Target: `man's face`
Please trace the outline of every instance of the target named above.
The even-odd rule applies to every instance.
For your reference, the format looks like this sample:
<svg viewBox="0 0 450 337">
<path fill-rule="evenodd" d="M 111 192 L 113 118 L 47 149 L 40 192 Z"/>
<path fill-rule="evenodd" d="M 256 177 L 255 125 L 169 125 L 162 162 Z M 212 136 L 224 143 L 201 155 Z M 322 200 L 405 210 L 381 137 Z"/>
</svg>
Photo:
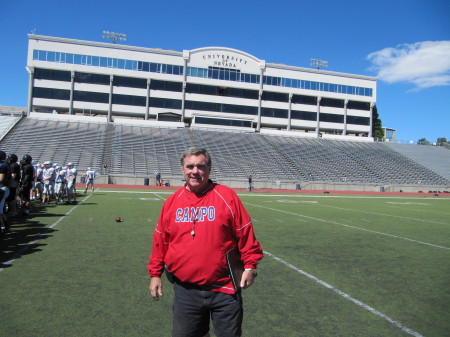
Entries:
<svg viewBox="0 0 450 337">
<path fill-rule="evenodd" d="M 188 188 L 193 192 L 201 192 L 208 183 L 211 167 L 207 165 L 205 156 L 202 154 L 200 155 L 192 155 L 184 157 L 184 164 L 182 168 L 183 175 L 187 183 Z"/>
</svg>

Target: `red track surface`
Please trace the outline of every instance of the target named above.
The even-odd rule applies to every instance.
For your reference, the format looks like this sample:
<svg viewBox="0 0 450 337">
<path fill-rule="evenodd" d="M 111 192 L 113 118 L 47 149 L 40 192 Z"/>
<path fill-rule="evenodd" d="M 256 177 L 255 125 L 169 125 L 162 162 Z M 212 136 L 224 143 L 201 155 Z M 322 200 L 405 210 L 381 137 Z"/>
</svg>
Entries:
<svg viewBox="0 0 450 337">
<path fill-rule="evenodd" d="M 329 194 L 340 195 L 344 194 L 361 195 L 395 196 L 393 195 L 402 196 L 435 196 L 450 197 L 450 193 L 431 193 L 395 192 L 387 192 L 365 191 L 350 191 L 306 190 L 300 190 L 292 189 L 294 190 L 280 189 L 254 189 L 253 192 L 278 193 L 287 193 L 310 194 Z M 148 190 L 167 190 L 165 191 L 176 190 L 181 187 L 173 186 L 168 187 L 164 186 L 128 185 L 108 184 L 95 184 L 96 189 L 97 188 L 131 189 Z M 85 184 L 78 183 L 77 186 L 80 192 L 84 188 Z M 244 188 L 234 189 L 237 192 L 244 192 L 248 190 Z"/>
</svg>

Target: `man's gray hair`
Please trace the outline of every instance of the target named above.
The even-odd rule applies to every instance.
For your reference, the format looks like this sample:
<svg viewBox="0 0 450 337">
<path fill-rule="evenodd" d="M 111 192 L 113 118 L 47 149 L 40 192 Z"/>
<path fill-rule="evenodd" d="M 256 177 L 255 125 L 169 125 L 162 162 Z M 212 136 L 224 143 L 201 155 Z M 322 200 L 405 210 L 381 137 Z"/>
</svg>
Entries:
<svg viewBox="0 0 450 337">
<path fill-rule="evenodd" d="M 197 156 L 200 155 L 204 155 L 206 159 L 206 164 L 210 167 L 212 163 L 211 158 L 207 150 L 203 148 L 197 147 L 190 147 L 184 151 L 180 159 L 181 165 L 182 166 L 184 166 L 184 161 L 185 157 L 193 155 Z"/>
</svg>

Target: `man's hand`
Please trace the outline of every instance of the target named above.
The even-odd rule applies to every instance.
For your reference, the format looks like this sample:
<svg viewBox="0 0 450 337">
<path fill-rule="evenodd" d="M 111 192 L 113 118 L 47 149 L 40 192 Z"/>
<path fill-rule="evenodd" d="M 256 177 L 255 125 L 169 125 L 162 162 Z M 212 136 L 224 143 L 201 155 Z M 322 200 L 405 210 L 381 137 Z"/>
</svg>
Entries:
<svg viewBox="0 0 450 337">
<path fill-rule="evenodd" d="M 240 283 L 240 287 L 243 289 L 250 287 L 253 283 L 255 276 L 254 272 L 250 270 L 244 270 L 243 274 L 242 275 Z"/>
<path fill-rule="evenodd" d="M 152 277 L 150 281 L 149 289 L 150 289 L 151 296 L 152 296 L 154 300 L 158 301 L 163 295 L 162 286 L 162 281 L 160 277 Z"/>
</svg>

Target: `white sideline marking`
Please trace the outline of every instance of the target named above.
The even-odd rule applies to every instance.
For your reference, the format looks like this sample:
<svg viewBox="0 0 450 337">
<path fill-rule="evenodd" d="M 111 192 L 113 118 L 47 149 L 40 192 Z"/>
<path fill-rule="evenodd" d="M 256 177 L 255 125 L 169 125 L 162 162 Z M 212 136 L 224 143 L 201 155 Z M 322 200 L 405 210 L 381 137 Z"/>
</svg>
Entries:
<svg viewBox="0 0 450 337">
<path fill-rule="evenodd" d="M 245 202 L 247 204 L 256 207 L 263 208 L 269 210 L 280 212 L 292 215 L 310 219 L 323 222 L 328 223 L 334 224 L 342 226 L 372 233 L 390 237 L 404 240 L 425 245 L 443 249 L 450 250 L 450 247 L 441 246 L 429 243 L 416 240 L 385 233 L 371 230 L 350 225 L 341 223 L 334 221 L 317 218 L 312 217 L 296 213 L 281 210 L 253 204 Z"/>
<path fill-rule="evenodd" d="M 166 199 L 160 196 L 159 193 L 160 192 L 153 192 L 155 196 L 159 198 L 161 200 L 165 201 Z"/>
<path fill-rule="evenodd" d="M 164 198 L 159 195 L 160 194 L 168 194 L 170 195 L 174 193 L 175 191 L 176 190 L 168 191 L 157 191 L 159 192 L 151 191 L 131 191 L 113 190 L 101 190 L 101 192 L 106 193 L 111 193 L 130 194 L 152 194 L 159 198 L 161 200 L 165 200 Z M 149 201 L 155 201 L 155 199 L 149 199 Z M 142 198 L 139 199 L 143 200 L 147 200 L 148 199 Z M 97 189 L 100 190 L 100 188 Z"/>
<path fill-rule="evenodd" d="M 391 206 L 387 206 L 385 207 L 391 208 L 403 210 L 409 211 L 413 211 L 422 213 L 426 213 L 439 214 L 450 215 L 450 213 L 446 212 L 439 212 L 430 210 L 418 209 L 410 208 L 406 208 Z M 431 206 L 433 204 L 426 204 Z M 389 203 L 388 201 L 387 203 Z"/>
<path fill-rule="evenodd" d="M 239 192 L 238 195 L 240 196 L 263 197 L 278 197 L 301 198 L 333 198 L 366 199 L 389 199 L 412 200 L 425 200 L 430 201 L 443 200 L 450 201 L 450 197 L 446 197 L 440 198 L 429 196 L 431 197 L 397 196 L 365 196 L 343 195 L 319 195 L 307 194 L 303 195 L 283 194 L 251 194 L 244 192 Z M 175 193 L 175 190 L 165 191 L 140 191 L 106 190 L 102 189 L 103 193 L 144 194 L 171 194 Z M 100 188 L 96 189 L 100 191 Z"/>
<path fill-rule="evenodd" d="M 362 308 L 383 319 L 400 329 L 409 334 L 416 337 L 424 337 L 421 334 L 407 327 L 403 324 L 382 313 L 366 304 L 354 298 L 331 285 L 304 271 L 299 269 L 287 262 L 283 260 L 264 250 L 264 254 L 269 256 L 293 270 L 301 274 L 325 287 L 329 289 L 348 300 L 356 304 Z"/>
<path fill-rule="evenodd" d="M 130 194 L 172 194 L 176 192 L 175 190 L 169 191 L 157 191 L 159 192 L 151 191 L 130 191 L 114 190 L 101 190 L 99 187 L 98 191 L 100 191 L 100 189 L 102 193 L 111 193 Z"/>
<path fill-rule="evenodd" d="M 400 216 L 386 214 L 382 213 L 367 211 L 355 209 L 351 209 L 334 206 L 321 204 L 320 206 L 323 207 L 333 208 L 343 210 L 347 210 L 347 211 L 364 213 L 371 214 L 379 215 L 389 217 L 391 217 L 403 219 L 416 221 L 423 222 L 439 224 L 447 225 L 450 223 L 445 223 L 437 221 L 430 220 L 418 219 Z"/>
<path fill-rule="evenodd" d="M 285 194 L 253 194 L 239 192 L 238 195 L 242 196 L 263 197 L 278 197 L 301 198 L 337 198 L 360 199 L 389 199 L 412 200 L 425 200 L 429 201 L 442 200 L 450 201 L 450 197 L 444 196 L 446 197 L 435 197 L 431 196 L 427 197 L 403 196 L 374 196 L 362 195 L 358 196 L 354 195 L 328 195 L 306 194 L 288 194 L 288 192 Z"/>
<path fill-rule="evenodd" d="M 56 226 L 67 216 L 72 212 L 80 205 L 88 199 L 92 194 L 86 196 L 82 201 L 73 207 L 67 212 L 62 216 L 54 223 L 48 227 L 44 228 L 42 233 L 40 233 L 36 239 L 32 241 L 27 244 L 21 249 L 13 255 L 12 259 L 3 263 L 5 265 L 12 265 L 13 262 L 29 249 L 33 245 L 38 241 L 43 238 L 43 236 L 49 229 L 53 229 Z M 6 268 L 0 268 L 0 272 L 4 270 Z"/>
<path fill-rule="evenodd" d="M 429 203 L 424 203 L 408 202 L 392 202 L 388 201 L 387 203 L 389 204 L 400 205 L 422 205 L 431 206 L 431 204 Z"/>
</svg>

